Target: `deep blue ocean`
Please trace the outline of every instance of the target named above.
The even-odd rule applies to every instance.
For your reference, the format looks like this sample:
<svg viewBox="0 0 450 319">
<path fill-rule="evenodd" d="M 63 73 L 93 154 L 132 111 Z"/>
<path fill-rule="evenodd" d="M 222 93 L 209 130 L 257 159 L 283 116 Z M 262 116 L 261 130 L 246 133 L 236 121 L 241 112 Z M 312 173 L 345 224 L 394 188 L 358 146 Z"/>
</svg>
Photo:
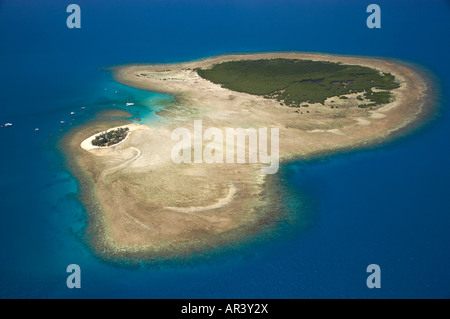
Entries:
<svg viewBox="0 0 450 319">
<path fill-rule="evenodd" d="M 450 115 L 448 109 L 450 105 L 450 1 L 374 0 L 257 1 L 253 0 L 209 1 L 123 1 L 54 0 L 26 1 L 0 0 L 0 125 L 14 124 L 0 130 L 0 298 L 450 298 Z M 427 124 L 404 137 L 378 147 L 305 162 L 290 163 L 280 169 L 290 190 L 308 200 L 307 226 L 256 246 L 243 247 L 201 262 L 130 268 L 105 262 L 93 255 L 83 236 L 86 223 L 86 212 L 78 197 L 78 184 L 65 165 L 64 155 L 57 146 L 61 138 L 72 128 L 93 118 L 99 111 L 113 107 L 123 108 L 128 99 L 136 101 L 131 113 L 148 124 L 157 119 L 155 111 L 172 102 L 172 96 L 142 91 L 118 84 L 102 67 L 139 62 L 157 63 L 185 61 L 226 53 L 260 51 L 302 51 L 395 58 L 415 64 L 427 71 L 435 82 L 437 113 Z M 72 2 L 81 6 L 81 29 L 68 29 L 66 8 Z M 372 2 L 381 6 L 381 29 L 368 29 L 366 8 Z M 381 289 L 368 289 L 366 267 L 373 263 L 381 266 Z M 81 289 L 68 289 L 66 267 L 74 263 L 81 266 Z"/>
</svg>

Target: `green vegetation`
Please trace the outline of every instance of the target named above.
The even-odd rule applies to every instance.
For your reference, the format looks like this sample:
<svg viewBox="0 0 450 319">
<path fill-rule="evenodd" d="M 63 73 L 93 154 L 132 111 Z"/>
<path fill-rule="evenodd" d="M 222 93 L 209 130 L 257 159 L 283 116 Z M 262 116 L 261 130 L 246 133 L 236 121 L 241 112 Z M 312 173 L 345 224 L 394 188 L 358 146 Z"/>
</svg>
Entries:
<svg viewBox="0 0 450 319">
<path fill-rule="evenodd" d="M 385 104 L 391 102 L 393 98 L 392 95 L 392 93 L 387 91 L 373 92 L 370 89 L 364 96 L 365 96 L 365 98 L 375 103 L 375 105 L 381 104 Z"/>
<path fill-rule="evenodd" d="M 124 140 L 128 133 L 129 129 L 130 128 L 126 127 L 124 128 L 120 128 L 99 134 L 92 141 L 92 145 L 104 147 L 105 146 L 111 146 L 116 144 Z"/>
<path fill-rule="evenodd" d="M 389 90 L 400 87 L 391 73 L 382 74 L 377 70 L 367 67 L 330 62 L 293 59 L 285 59 L 279 58 L 275 59 L 247 60 L 225 62 L 215 65 L 209 69 L 196 69 L 197 73 L 204 78 L 231 90 L 253 94 L 275 99 L 289 106 L 298 107 L 305 103 L 323 103 L 327 98 L 352 93 L 364 93 L 366 98 L 376 104 L 388 103 L 392 97 L 391 93 L 387 91 L 372 92 L 372 87 L 381 90 Z"/>
</svg>

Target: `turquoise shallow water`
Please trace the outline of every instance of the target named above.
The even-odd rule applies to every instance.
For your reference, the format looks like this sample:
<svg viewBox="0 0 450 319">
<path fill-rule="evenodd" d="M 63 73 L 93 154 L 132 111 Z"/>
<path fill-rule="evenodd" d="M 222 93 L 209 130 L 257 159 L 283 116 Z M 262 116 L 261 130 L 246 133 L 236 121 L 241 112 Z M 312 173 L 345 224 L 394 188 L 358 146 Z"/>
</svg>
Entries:
<svg viewBox="0 0 450 319">
<path fill-rule="evenodd" d="M 450 7 L 447 1 L 379 1 L 382 11 L 382 30 L 370 30 L 365 27 L 366 1 L 267 1 L 187 2 L 165 1 L 107 2 L 78 1 L 82 9 L 82 30 L 70 30 L 65 27 L 65 1 L 0 1 L 0 123 L 13 122 L 13 127 L 0 129 L 1 148 L 0 161 L 0 297 L 77 298 L 88 297 L 186 298 L 211 297 L 216 298 L 401 297 L 449 297 L 450 276 L 447 272 L 450 262 L 447 246 L 450 239 L 450 206 L 447 197 L 450 181 L 449 112 L 449 43 L 445 40 L 450 30 Z M 96 112 L 111 107 L 123 107 L 128 98 L 136 102 L 130 113 L 149 125 L 158 118 L 153 113 L 174 99 L 169 96 L 130 88 L 114 82 L 110 74 L 98 69 L 105 66 L 141 62 L 155 63 L 185 61 L 223 53 L 284 50 L 391 57 L 418 64 L 430 72 L 438 84 L 438 117 L 427 126 L 406 137 L 373 149 L 337 155 L 329 158 L 283 165 L 279 176 L 284 178 L 283 200 L 302 218 L 302 227 L 287 229 L 286 235 L 254 245 L 240 247 L 192 264 L 177 262 L 136 269 L 107 263 L 95 257 L 83 237 L 87 215 L 78 197 L 78 184 L 65 165 L 64 155 L 56 148 L 60 136 L 67 132 L 71 121 L 74 127 L 92 118 Z M 382 270 L 382 289 L 370 290 L 365 286 L 367 264 L 378 263 Z M 70 290 L 66 287 L 66 266 L 73 263 L 80 264 L 82 272 L 82 289 Z"/>
</svg>

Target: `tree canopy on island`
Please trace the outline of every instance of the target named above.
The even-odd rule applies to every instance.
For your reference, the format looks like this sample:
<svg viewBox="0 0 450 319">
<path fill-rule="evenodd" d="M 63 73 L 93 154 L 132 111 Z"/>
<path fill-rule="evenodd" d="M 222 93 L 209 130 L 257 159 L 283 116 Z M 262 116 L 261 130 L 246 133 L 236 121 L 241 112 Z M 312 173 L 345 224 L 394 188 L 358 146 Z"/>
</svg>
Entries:
<svg viewBox="0 0 450 319">
<path fill-rule="evenodd" d="M 353 93 L 364 92 L 364 97 L 372 102 L 365 106 L 372 106 L 391 102 L 392 94 L 389 90 L 400 87 L 391 73 L 384 73 L 372 68 L 355 65 L 347 65 L 333 62 L 278 58 L 271 59 L 231 61 L 217 64 L 208 69 L 196 69 L 197 73 L 202 77 L 212 82 L 234 91 L 243 92 L 275 99 L 289 106 L 297 107 L 304 103 L 323 103 L 328 98 Z M 377 92 L 372 91 L 375 87 Z"/>
<path fill-rule="evenodd" d="M 106 132 L 104 132 L 96 136 L 95 137 L 92 141 L 92 145 L 102 147 L 111 146 L 116 144 L 124 140 L 129 132 L 129 127 L 124 127 L 126 128 L 120 128 Z"/>
</svg>

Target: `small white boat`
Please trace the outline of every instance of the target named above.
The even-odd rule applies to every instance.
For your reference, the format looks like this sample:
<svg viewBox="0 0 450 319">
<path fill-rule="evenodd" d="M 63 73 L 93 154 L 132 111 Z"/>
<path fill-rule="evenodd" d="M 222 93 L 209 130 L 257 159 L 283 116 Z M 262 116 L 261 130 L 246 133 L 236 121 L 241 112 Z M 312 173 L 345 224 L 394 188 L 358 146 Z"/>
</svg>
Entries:
<svg viewBox="0 0 450 319">
<path fill-rule="evenodd" d="M 64 121 L 60 121 L 61 124 L 64 124 L 66 122 Z"/>
<path fill-rule="evenodd" d="M 35 131 L 39 131 L 39 128 L 35 128 Z"/>
<path fill-rule="evenodd" d="M 84 110 L 86 108 L 84 106 L 80 108 Z"/>
<path fill-rule="evenodd" d="M 4 126 L 6 127 L 14 125 L 11 123 L 5 123 Z"/>
<path fill-rule="evenodd" d="M 132 102 L 128 102 L 127 101 L 126 106 L 132 106 L 135 104 Z"/>
</svg>

